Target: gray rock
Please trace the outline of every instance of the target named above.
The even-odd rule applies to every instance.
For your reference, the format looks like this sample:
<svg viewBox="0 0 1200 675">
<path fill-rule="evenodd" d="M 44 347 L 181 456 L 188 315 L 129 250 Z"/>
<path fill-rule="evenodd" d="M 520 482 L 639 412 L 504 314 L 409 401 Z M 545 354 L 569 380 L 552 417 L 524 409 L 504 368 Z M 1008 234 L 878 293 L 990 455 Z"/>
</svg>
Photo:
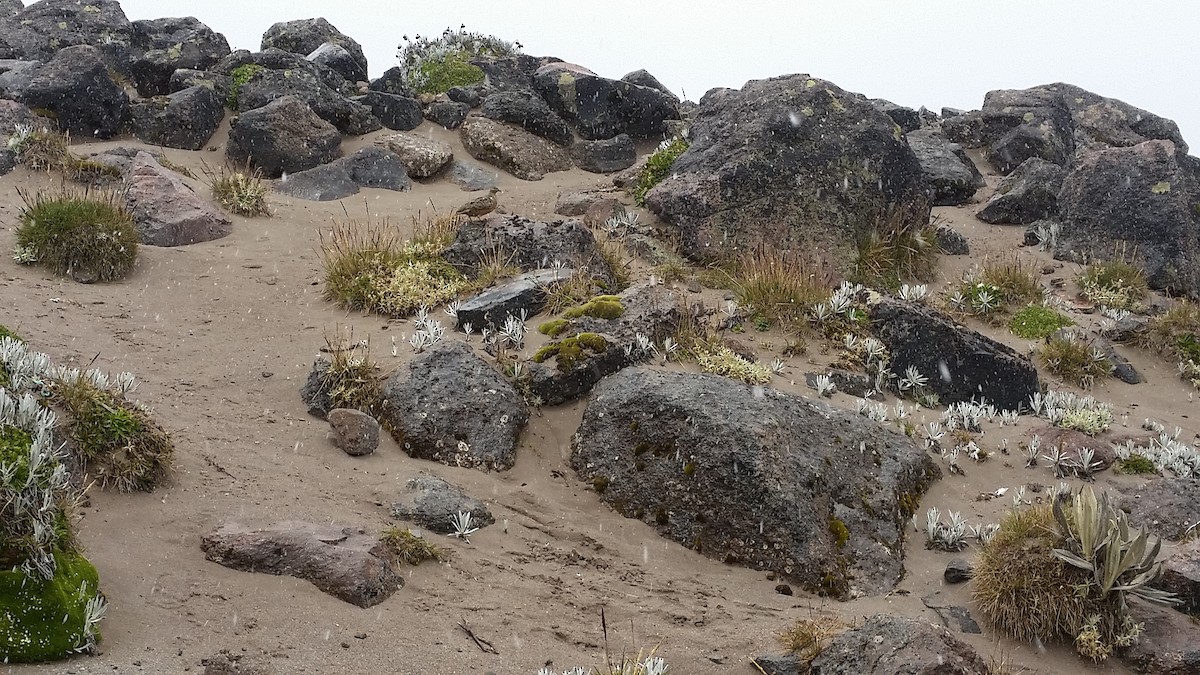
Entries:
<svg viewBox="0 0 1200 675">
<path fill-rule="evenodd" d="M 170 80 L 177 69 L 205 71 L 232 53 L 224 35 L 217 33 L 194 17 L 176 17 L 134 21 L 133 45 L 139 53 L 133 60 L 130 67 L 131 79 L 141 96 L 150 97 L 171 93 Z"/>
<path fill-rule="evenodd" d="M 394 66 L 386 70 L 381 77 L 375 79 L 370 81 L 368 87 L 369 91 L 378 91 L 411 98 L 415 98 L 416 94 L 409 88 L 405 82 L 402 69 Z"/>
<path fill-rule="evenodd" d="M 970 646 L 954 637 L 948 630 L 918 619 L 880 615 L 871 616 L 860 628 L 844 632 L 834 638 L 830 644 L 812 663 L 811 675 L 987 675 L 991 672 L 986 661 Z"/>
<path fill-rule="evenodd" d="M 1162 576 L 1152 585 L 1156 588 L 1174 593 L 1181 602 L 1175 609 L 1190 614 L 1200 614 L 1200 540 L 1192 540 L 1180 546 L 1164 560 Z"/>
<path fill-rule="evenodd" d="M 986 184 L 973 162 L 958 144 L 952 143 L 934 129 L 920 129 L 907 134 L 906 139 L 920 164 L 931 193 L 932 204 L 936 206 L 958 205 L 970 201 L 978 189 Z"/>
<path fill-rule="evenodd" d="M 342 133 L 350 135 L 361 135 L 381 129 L 383 125 L 367 106 L 349 99 L 328 86 L 312 73 L 300 71 L 263 70 L 256 73 L 238 89 L 237 99 L 239 112 L 244 112 L 261 107 L 284 96 L 293 96 L 305 102 L 318 116 L 334 125 Z"/>
<path fill-rule="evenodd" d="M 1117 506 L 1129 513 L 1131 525 L 1146 527 L 1160 537 L 1174 541 L 1183 541 L 1200 522 L 1200 480 L 1160 476 L 1156 476 L 1136 485 L 1118 486 L 1121 495 L 1117 500 Z"/>
<path fill-rule="evenodd" d="M 423 114 L 425 118 L 447 129 L 455 129 L 460 127 L 467 118 L 470 108 L 466 103 L 437 101 L 425 107 Z"/>
<path fill-rule="evenodd" d="M 133 133 L 140 141 L 157 146 L 193 150 L 202 149 L 222 122 L 224 117 L 223 101 L 219 99 L 213 88 L 202 85 L 197 85 L 166 96 L 141 100 L 132 105 L 130 125 Z"/>
<path fill-rule="evenodd" d="M 300 392 L 301 399 L 306 404 L 309 414 L 321 419 L 327 419 L 328 414 L 335 406 L 332 401 L 330 388 L 324 377 L 331 365 L 328 359 L 322 357 L 315 360 L 314 364 Z"/>
<path fill-rule="evenodd" d="M 335 127 L 318 116 L 301 100 L 292 96 L 285 96 L 259 108 L 238 115 L 232 122 L 226 152 L 229 159 L 236 163 L 251 161 L 268 177 L 279 177 L 283 172 L 294 173 L 326 163 L 337 157 L 341 143 L 341 135 Z"/>
<path fill-rule="evenodd" d="M 312 18 L 274 23 L 263 35 L 261 49 L 275 48 L 300 55 L 309 55 L 326 43 L 332 43 L 342 47 L 350 53 L 359 68 L 347 79 L 351 81 L 367 81 L 368 63 L 361 46 L 355 40 L 344 34 L 323 18 Z"/>
<path fill-rule="evenodd" d="M 424 119 L 421 102 L 416 99 L 382 92 L 369 91 L 362 96 L 351 99 L 368 107 L 385 128 L 398 131 L 409 131 L 419 126 Z"/>
<path fill-rule="evenodd" d="M 365 81 L 366 75 L 355 55 L 340 45 L 330 42 L 325 42 L 306 56 L 309 61 L 325 66 L 338 73 L 349 82 Z"/>
<path fill-rule="evenodd" d="M 911 366 L 928 378 L 928 388 L 938 394 L 943 404 L 983 399 L 1003 410 L 1016 410 L 1027 405 L 1030 397 L 1041 389 L 1037 371 L 1029 359 L 1005 345 L 961 325 L 931 309 L 904 301 L 884 299 L 870 308 L 871 331 L 888 347 L 893 372 L 903 373 Z"/>
<path fill-rule="evenodd" d="M 569 170 L 573 165 L 566 150 L 538 136 L 532 134 L 518 127 L 481 117 L 469 117 L 459 129 L 465 150 L 476 159 L 496 166 L 523 180 L 540 180 L 548 173 Z"/>
<path fill-rule="evenodd" d="M 11 98 L 28 86 L 37 70 L 43 65 L 41 61 L 30 61 L 7 59 L 0 59 L 0 96 Z"/>
<path fill-rule="evenodd" d="M 922 598 L 923 605 L 934 611 L 943 626 L 961 633 L 981 635 L 982 630 L 967 608 L 955 605 L 949 605 L 939 601 L 936 593 Z"/>
<path fill-rule="evenodd" d="M 203 675 L 274 675 L 275 671 L 261 660 L 243 655 L 231 653 L 227 650 L 223 650 L 212 657 L 202 659 L 200 664 L 204 666 Z"/>
<path fill-rule="evenodd" d="M 476 164 L 455 159 L 450 165 L 447 176 L 450 181 L 465 191 L 477 191 L 488 190 L 496 185 L 498 173 L 484 169 Z"/>
<path fill-rule="evenodd" d="M 397 501 L 392 504 L 391 511 L 393 516 L 416 524 L 437 534 L 452 534 L 455 530 L 451 519 L 461 512 L 471 513 L 473 525 L 481 528 L 495 523 L 494 517 L 483 502 L 466 494 L 463 489 L 437 476 L 424 472 L 406 481 Z"/>
<path fill-rule="evenodd" d="M 262 51 L 253 53 L 246 50 L 236 50 L 209 69 L 213 72 L 228 76 L 242 66 L 252 64 L 260 66 L 265 69 L 283 73 L 302 74 L 304 78 L 310 80 L 314 78 L 330 90 L 344 97 L 356 96 L 359 92 L 354 83 L 348 81 L 337 72 L 319 63 L 308 60 L 302 55 L 274 48 L 269 48 Z"/>
<path fill-rule="evenodd" d="M 134 30 L 117 0 L 90 0 L 85 3 L 78 0 L 42 0 L 30 5 L 0 25 L 0 58 L 49 61 L 62 49 L 83 45 L 93 46 L 100 50 L 105 62 L 119 72 L 127 73 L 133 50 Z"/>
<path fill-rule="evenodd" d="M 681 254 L 692 259 L 711 259 L 725 252 L 763 245 L 775 248 L 821 249 L 833 263 L 850 263 L 862 233 L 857 223 L 872 222 L 878 213 L 890 209 L 895 215 L 895 227 L 925 226 L 929 213 L 925 179 L 920 164 L 904 139 L 896 137 L 894 122 L 866 101 L 830 83 L 801 74 L 750 82 L 742 90 L 714 89 L 703 97 L 690 127 L 691 146 L 672 164 L 671 175 L 648 193 L 646 203 L 653 212 L 679 230 Z"/>
<path fill-rule="evenodd" d="M 1137 263 L 1143 268 L 1151 289 L 1166 289 L 1200 299 L 1200 214 L 1193 205 L 1200 200 L 1200 161 L 1185 155 L 1169 141 L 1153 140 L 1130 147 L 1082 153 L 1064 180 L 1058 199 L 1063 227 L 1055 254 L 1057 258 L 1079 261 L 1108 259 L 1123 246 L 1137 251 Z"/>
<path fill-rule="evenodd" d="M 573 135 L 568 124 L 550 108 L 546 101 L 530 90 L 510 90 L 493 93 L 483 100 L 481 110 L 483 116 L 493 120 L 513 124 L 563 147 L 571 146 Z"/>
<path fill-rule="evenodd" d="M 623 76 L 621 80 L 632 84 L 657 90 L 675 100 L 678 101 L 680 98 L 673 93 L 655 77 L 645 69 L 638 69 Z"/>
<path fill-rule="evenodd" d="M 22 0 L 0 0 L 0 18 L 8 18 L 16 15 L 24 9 L 24 5 Z"/>
<path fill-rule="evenodd" d="M 997 224 L 1025 224 L 1056 217 L 1058 213 L 1058 197 L 1066 172 L 1062 167 L 1037 157 L 1027 160 L 1001 181 L 995 194 L 976 215 L 983 222 Z"/>
<path fill-rule="evenodd" d="M 462 343 L 453 342 L 440 344 L 413 359 L 406 368 L 398 369 L 384 385 L 381 417 L 405 452 L 412 457 L 483 470 L 507 470 L 513 466 L 519 435 L 528 420 L 528 410 L 512 384 Z"/>
<path fill-rule="evenodd" d="M 330 201 L 337 200 L 359 193 L 359 187 L 344 167 L 334 162 L 291 174 L 275 182 L 274 189 L 279 192 L 296 198 L 311 201 Z"/>
<path fill-rule="evenodd" d="M 202 538 L 201 548 L 208 560 L 236 570 L 297 577 L 313 583 L 320 590 L 349 603 L 365 608 L 380 604 L 404 584 L 404 580 L 393 568 L 384 549 L 377 539 L 356 528 L 343 528 L 288 521 L 269 528 L 253 530 L 229 523 Z"/>
<path fill-rule="evenodd" d="M 148 153 L 140 152 L 133 160 L 126 179 L 125 204 L 135 223 L 142 244 L 167 247 L 193 244 L 222 238 L 232 232 L 232 221 L 213 204 L 202 199 L 184 183 L 178 175 L 164 168 Z"/>
<path fill-rule="evenodd" d="M 970 580 L 973 574 L 973 565 L 965 559 L 961 558 L 955 558 L 950 561 L 945 568 L 943 576 L 946 582 L 953 584 L 963 583 Z"/>
<path fill-rule="evenodd" d="M 0 99 L 0 148 L 6 147 L 7 140 L 18 126 L 29 126 L 33 130 L 43 126 L 46 121 L 37 116 L 26 106 L 15 101 Z"/>
<path fill-rule="evenodd" d="M 1130 602 L 1130 615 L 1135 622 L 1143 625 L 1143 630 L 1137 642 L 1127 649 L 1118 651 L 1119 659 L 1135 672 L 1156 675 L 1200 675 L 1200 631 L 1194 619 L 1172 609 L 1155 606 L 1134 598 Z"/>
<path fill-rule="evenodd" d="M 103 52 L 93 46 L 81 45 L 59 50 L 49 62 L 33 71 L 32 76 L 21 88 L 7 91 L 8 96 L 34 109 L 44 109 L 52 112 L 61 129 L 81 138 L 110 138 L 119 132 L 128 110 L 129 100 L 123 89 L 111 78 Z"/>
<path fill-rule="evenodd" d="M 1134 315 L 1114 322 L 1109 326 L 1101 327 L 1100 332 L 1101 336 L 1115 343 L 1125 343 L 1134 340 L 1147 326 L 1149 322 L 1148 317 Z"/>
<path fill-rule="evenodd" d="M 801 669 L 802 661 L 797 655 L 791 653 L 782 655 L 762 655 L 754 658 L 753 663 L 766 675 L 800 675 L 808 671 Z"/>
<path fill-rule="evenodd" d="M 843 599 L 860 594 L 882 594 L 893 588 L 903 574 L 902 549 L 910 505 L 940 473 L 928 455 L 901 434 L 825 404 L 720 377 L 634 367 L 622 371 L 597 385 L 573 442 L 571 464 L 582 479 L 595 487 L 601 498 L 626 516 L 645 520 L 665 536 L 714 559 L 777 573 L 811 591 Z"/>
<path fill-rule="evenodd" d="M 195 86 L 204 86 L 213 90 L 218 100 L 225 104 L 229 101 L 232 85 L 232 77 L 213 72 L 190 69 L 178 69 L 172 73 L 169 80 L 168 87 L 169 92 L 174 93 Z"/>
<path fill-rule="evenodd" d="M 943 118 L 949 118 L 961 116 L 967 112 L 967 111 L 961 109 L 950 107 L 942 107 L 939 115 Z"/>
<path fill-rule="evenodd" d="M 896 104 L 884 99 L 869 99 L 870 103 L 877 109 L 887 115 L 906 134 L 920 129 L 923 124 L 917 110 Z"/>
<path fill-rule="evenodd" d="M 526 272 L 543 269 L 555 261 L 581 269 L 585 266 L 592 277 L 611 285 L 614 279 L 592 232 L 578 220 L 534 221 L 521 216 L 493 214 L 481 219 L 471 219 L 459 227 L 454 241 L 443 253 L 444 258 L 465 274 L 472 276 L 476 274 L 486 252 L 501 250 L 513 265 Z"/>
<path fill-rule="evenodd" d="M 946 255 L 969 255 L 970 252 L 969 243 L 965 236 L 960 233 L 949 226 L 944 224 L 936 226 L 935 233 L 936 242 L 940 252 Z"/>
<path fill-rule="evenodd" d="M 609 193 L 593 190 L 560 193 L 555 206 L 555 214 L 571 217 L 584 215 L 597 204 L 604 203 L 620 203 Z"/>
<path fill-rule="evenodd" d="M 327 418 L 334 436 L 335 445 L 347 454 L 353 456 L 362 456 L 373 453 L 378 447 L 380 438 L 380 425 L 374 418 L 363 412 L 352 409 L 339 408 L 329 411 Z"/>
<path fill-rule="evenodd" d="M 401 132 L 384 136 L 376 139 L 376 145 L 383 147 L 399 156 L 406 168 L 409 176 L 416 178 L 426 178 L 439 172 L 453 157 L 452 150 L 448 143 L 406 132 Z"/>
<path fill-rule="evenodd" d="M 6 148 L 0 149 L 0 176 L 5 175 L 15 169 L 16 165 L 16 156 L 14 152 Z"/>
<path fill-rule="evenodd" d="M 622 134 L 611 139 L 591 141 L 580 141 L 571 146 L 571 158 L 580 169 L 595 173 L 610 173 L 627 169 L 637 162 L 636 149 L 632 140 L 628 135 Z"/>
<path fill-rule="evenodd" d="M 545 306 L 547 288 L 570 280 L 575 275 L 575 270 L 565 268 L 532 271 L 513 278 L 486 290 L 464 301 L 457 311 L 456 326 L 460 330 L 469 323 L 474 331 L 501 326 L 509 315 L 520 316 L 522 311 L 528 316 L 538 315 Z"/>
<path fill-rule="evenodd" d="M 857 373 L 840 369 L 829 369 L 820 373 L 805 373 L 805 382 L 808 387 L 815 389 L 818 375 L 828 375 L 832 383 L 837 387 L 837 391 L 853 396 L 864 397 L 874 390 L 874 383 L 871 377 L 863 373 Z"/>
<path fill-rule="evenodd" d="M 451 102 L 460 103 L 466 105 L 468 109 L 478 107 L 482 102 L 484 95 L 488 93 L 485 87 L 481 85 L 470 85 L 466 86 L 455 86 L 447 90 L 446 94 Z"/>
<path fill-rule="evenodd" d="M 385 189 L 397 191 L 405 191 L 411 189 L 412 183 L 408 176 L 406 168 L 399 156 L 388 150 L 373 145 L 359 149 L 350 155 L 337 160 L 332 164 L 343 169 L 352 181 L 362 187 Z"/>
<path fill-rule="evenodd" d="M 656 89 L 627 82 L 600 77 L 588 69 L 572 64 L 557 62 L 539 67 L 532 75 L 533 87 L 549 104 L 552 110 L 574 124 L 580 136 L 588 140 L 606 139 L 624 133 L 636 138 L 662 138 L 665 132 L 665 121 L 680 119 L 678 100 Z"/>
</svg>

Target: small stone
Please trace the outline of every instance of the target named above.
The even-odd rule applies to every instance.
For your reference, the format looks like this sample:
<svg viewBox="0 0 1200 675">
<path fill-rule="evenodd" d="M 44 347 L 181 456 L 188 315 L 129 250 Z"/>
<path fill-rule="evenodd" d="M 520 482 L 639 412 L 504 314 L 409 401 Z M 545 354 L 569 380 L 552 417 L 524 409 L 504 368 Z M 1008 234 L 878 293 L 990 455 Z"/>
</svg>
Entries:
<svg viewBox="0 0 1200 675">
<path fill-rule="evenodd" d="M 968 581 L 973 576 L 973 567 L 970 562 L 962 558 L 955 558 L 948 563 L 944 573 L 944 577 L 947 582 L 954 584 Z"/>
<path fill-rule="evenodd" d="M 793 591 L 789 584 L 780 584 L 775 587 L 775 592 L 782 595 L 789 596 L 793 596 Z"/>
<path fill-rule="evenodd" d="M 362 456 L 372 453 L 378 447 L 380 426 L 378 422 L 371 416 L 358 410 L 339 408 L 330 411 L 327 418 L 334 433 L 334 441 L 337 446 L 351 456 Z"/>
<path fill-rule="evenodd" d="M 343 641 L 340 646 L 344 649 L 348 649 L 351 645 L 347 642 Z"/>
<path fill-rule="evenodd" d="M 272 377 L 274 373 L 270 371 L 262 371 L 261 375 L 264 379 Z"/>
<path fill-rule="evenodd" d="M 354 637 L 361 640 L 365 640 L 368 636 L 367 633 L 362 632 L 354 634 Z"/>
</svg>

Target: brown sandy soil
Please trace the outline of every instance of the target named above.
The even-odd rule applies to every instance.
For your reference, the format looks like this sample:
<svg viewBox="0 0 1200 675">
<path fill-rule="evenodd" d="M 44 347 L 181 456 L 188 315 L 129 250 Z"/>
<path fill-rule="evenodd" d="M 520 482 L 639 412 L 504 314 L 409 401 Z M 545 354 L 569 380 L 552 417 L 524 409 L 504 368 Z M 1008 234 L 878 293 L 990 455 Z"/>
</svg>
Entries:
<svg viewBox="0 0 1200 675">
<path fill-rule="evenodd" d="M 800 594 L 780 596 L 765 573 L 721 564 L 660 538 L 650 526 L 615 514 L 568 468 L 569 442 L 582 413 L 582 404 L 546 409 L 532 418 L 512 471 L 488 474 L 410 459 L 388 438 L 371 457 L 351 458 L 332 446 L 325 423 L 308 415 L 298 392 L 325 337 L 340 325 L 371 341 L 375 359 L 390 370 L 410 357 L 408 322 L 344 312 L 322 298 L 317 233 L 337 217 L 387 217 L 406 226 L 416 213 L 450 209 L 473 196 L 444 181 L 403 193 L 369 190 L 340 202 L 303 202 L 273 194 L 274 218 L 236 219 L 232 237 L 173 250 L 145 247 L 133 276 L 118 284 L 82 285 L 12 261 L 0 260 L 2 322 L 60 362 L 135 373 L 142 384 L 133 396 L 151 406 L 178 446 L 174 480 L 151 495 L 93 491 L 79 531 L 110 603 L 100 656 L 41 666 L 0 667 L 3 673 L 199 673 L 201 659 L 224 649 L 266 659 L 277 673 L 532 673 L 551 661 L 558 670 L 603 663 L 600 610 L 606 610 L 613 654 L 656 647 L 678 674 L 754 673 L 749 657 L 780 650 L 774 634 L 798 619 L 830 612 L 852 622 L 880 611 L 939 620 L 921 601 L 931 594 L 938 604 L 970 605 L 969 586 L 946 586 L 941 573 L 952 554 L 926 551 L 923 534 L 912 531 L 907 546 L 907 576 L 894 594 L 842 603 Z M 443 537 L 437 542 L 453 552 L 450 562 L 403 569 L 407 585 L 375 609 L 358 609 L 296 579 L 232 571 L 203 559 L 200 537 L 227 520 L 258 527 L 289 518 L 381 529 L 389 524 L 388 506 L 405 480 L 429 468 L 488 502 L 498 522 L 464 541 Z M 917 516 L 930 506 L 962 512 L 972 522 L 998 522 L 1020 484 L 1057 484 L 1049 468 L 1025 469 L 1015 447 L 1039 421 L 1025 416 L 1016 428 L 988 423 L 983 445 L 995 451 L 1007 436 L 1014 450 L 935 483 Z M 1135 387 L 1111 380 L 1093 391 L 1130 417 L 1131 432 L 1149 415 L 1193 435 L 1195 403 L 1170 362 L 1124 349 L 1149 382 Z M 1064 646 L 1033 647 L 996 639 L 985 635 L 960 635 L 983 654 L 1038 673 L 1123 673 L 1118 662 L 1092 667 Z M 971 206 L 936 210 L 971 240 L 971 259 L 944 257 L 938 289 L 957 280 L 970 262 L 1015 251 L 1024 228 L 980 224 Z M 558 192 L 610 184 L 603 177 L 572 170 L 529 183 L 502 176 L 502 209 L 549 219 Z M 0 251 L 12 248 L 19 204 L 15 189 L 52 189 L 58 180 L 19 169 L 0 181 Z M 807 356 L 793 358 L 774 386 L 809 396 L 802 375 L 832 360 L 814 345 Z M 222 162 L 224 148 L 198 152 L 165 151 L 171 160 L 195 170 Z M 785 335 L 750 331 L 739 338 L 755 345 L 766 363 L 783 347 Z M 482 653 L 457 626 L 463 619 L 500 654 Z M 985 333 L 1024 350 L 1028 346 L 1001 328 L 982 327 Z M 1009 487 L 1011 495 L 981 503 L 976 495 Z M 1101 487 L 1133 479 L 1104 472 L 1096 482 Z M 454 133 L 428 130 L 465 155 Z M 936 419 L 940 411 L 916 411 L 913 420 Z M 836 393 L 834 403 L 852 408 L 854 399 Z M 1055 276 L 1073 277 L 1075 269 L 1059 266 Z M 348 143 L 348 150 L 371 141 L 369 137 Z"/>
</svg>

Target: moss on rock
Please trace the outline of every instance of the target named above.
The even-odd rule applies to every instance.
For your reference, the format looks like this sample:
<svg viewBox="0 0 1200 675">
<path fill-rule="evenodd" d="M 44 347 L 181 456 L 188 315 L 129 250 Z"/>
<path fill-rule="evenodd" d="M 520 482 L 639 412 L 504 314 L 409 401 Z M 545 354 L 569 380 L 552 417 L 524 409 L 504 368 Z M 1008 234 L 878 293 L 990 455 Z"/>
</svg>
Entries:
<svg viewBox="0 0 1200 675">
<path fill-rule="evenodd" d="M 99 582 L 96 568 L 79 553 L 59 553 L 55 555 L 56 569 L 54 579 L 46 580 L 35 574 L 31 575 L 18 569 L 0 572 L 0 654 L 8 663 L 27 663 L 54 660 L 71 656 L 99 639 L 87 624 L 87 604 L 96 597 Z"/>
<path fill-rule="evenodd" d="M 556 358 L 557 367 L 560 371 L 565 372 L 571 370 L 580 359 L 584 358 L 587 352 L 599 354 L 607 350 L 609 343 L 604 337 L 594 333 L 583 333 L 546 345 L 537 351 L 533 358 L 535 362 L 541 363 L 552 357 Z"/>
<path fill-rule="evenodd" d="M 584 317 L 588 317 L 612 320 L 623 315 L 625 309 L 619 297 L 614 295 L 600 295 L 583 304 L 569 309 L 563 314 L 563 318 L 569 320 Z"/>
</svg>

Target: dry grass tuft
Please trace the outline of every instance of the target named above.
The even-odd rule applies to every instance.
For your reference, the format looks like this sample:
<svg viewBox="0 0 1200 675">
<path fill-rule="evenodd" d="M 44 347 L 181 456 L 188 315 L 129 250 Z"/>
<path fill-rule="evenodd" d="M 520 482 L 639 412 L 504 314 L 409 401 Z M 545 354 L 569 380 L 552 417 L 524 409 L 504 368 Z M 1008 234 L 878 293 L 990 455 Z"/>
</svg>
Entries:
<svg viewBox="0 0 1200 675">
<path fill-rule="evenodd" d="M 756 318 L 789 328 L 807 325 L 806 316 L 813 306 L 827 299 L 836 282 L 833 272 L 823 264 L 803 255 L 763 247 L 737 258 L 731 283 L 740 303 L 751 310 Z"/>
<path fill-rule="evenodd" d="M 446 550 L 431 543 L 427 540 L 406 528 L 392 527 L 384 531 L 380 538 L 380 542 L 391 557 L 394 563 L 415 566 L 428 560 L 441 561 L 447 559 L 449 555 Z"/>
<path fill-rule="evenodd" d="M 1112 374 L 1113 366 L 1104 355 L 1091 343 L 1071 334 L 1050 336 L 1038 351 L 1038 356 L 1048 371 L 1058 378 L 1075 384 L 1083 388 L 1090 388 L 1096 380 L 1107 378 Z"/>
<path fill-rule="evenodd" d="M 250 169 L 249 165 L 244 169 L 234 169 L 224 165 L 216 173 L 205 165 L 203 171 L 214 199 L 225 209 L 237 215 L 247 217 L 270 216 L 270 208 L 266 198 L 268 190 L 259 171 Z"/>
<path fill-rule="evenodd" d="M 925 282 L 932 279 L 936 270 L 938 251 L 936 241 L 935 228 L 928 224 L 917 226 L 905 211 L 896 211 L 881 216 L 859 239 L 857 254 L 853 264 L 853 277 L 864 285 L 894 290 L 907 281 Z"/>
</svg>

